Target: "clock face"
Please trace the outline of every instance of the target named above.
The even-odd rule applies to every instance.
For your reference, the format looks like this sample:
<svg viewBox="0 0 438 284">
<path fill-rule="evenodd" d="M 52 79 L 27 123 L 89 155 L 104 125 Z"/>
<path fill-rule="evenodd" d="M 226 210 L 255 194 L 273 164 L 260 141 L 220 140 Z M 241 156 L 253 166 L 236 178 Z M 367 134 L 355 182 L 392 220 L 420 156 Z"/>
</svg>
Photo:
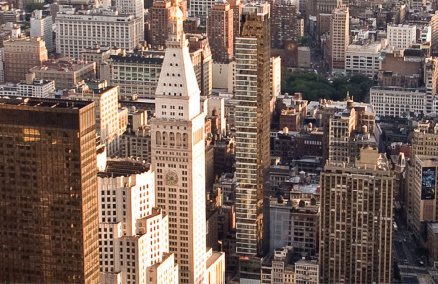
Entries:
<svg viewBox="0 0 438 284">
<path fill-rule="evenodd" d="M 172 171 L 168 171 L 165 177 L 166 183 L 168 185 L 176 185 L 178 182 L 178 177 L 177 173 L 176 173 Z"/>
</svg>

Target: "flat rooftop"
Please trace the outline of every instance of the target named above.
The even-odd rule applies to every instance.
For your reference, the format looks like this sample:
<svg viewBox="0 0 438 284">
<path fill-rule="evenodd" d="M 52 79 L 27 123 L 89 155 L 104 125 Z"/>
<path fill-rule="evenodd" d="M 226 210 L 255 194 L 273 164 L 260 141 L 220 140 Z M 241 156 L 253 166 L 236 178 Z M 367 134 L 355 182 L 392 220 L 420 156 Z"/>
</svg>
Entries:
<svg viewBox="0 0 438 284">
<path fill-rule="evenodd" d="M 52 99 L 32 97 L 15 97 L 11 98 L 6 96 L 0 97 L 0 105 L 21 106 L 25 106 L 39 108 L 62 109 L 60 108 L 67 109 L 80 109 L 94 102 L 89 101 L 75 100 L 75 101 L 64 99 Z"/>
<path fill-rule="evenodd" d="M 121 55 L 112 55 L 110 56 L 110 60 L 114 62 L 132 63 L 147 64 L 151 64 L 160 65 L 163 63 L 164 57 L 163 55 L 145 55 L 133 54 L 129 54 L 125 56 Z"/>
<path fill-rule="evenodd" d="M 92 62 L 80 61 L 69 58 L 63 58 L 55 60 L 53 59 L 43 62 L 42 67 L 38 66 L 31 68 L 31 71 L 36 71 L 40 70 L 44 71 L 48 71 L 69 72 L 74 72 L 93 65 L 96 63 Z"/>
<path fill-rule="evenodd" d="M 142 162 L 130 159 L 109 159 L 106 166 L 106 170 L 98 173 L 98 176 L 102 178 L 117 177 L 124 176 L 128 176 L 136 174 L 140 174 L 146 172 L 150 170 L 150 165 Z"/>
</svg>

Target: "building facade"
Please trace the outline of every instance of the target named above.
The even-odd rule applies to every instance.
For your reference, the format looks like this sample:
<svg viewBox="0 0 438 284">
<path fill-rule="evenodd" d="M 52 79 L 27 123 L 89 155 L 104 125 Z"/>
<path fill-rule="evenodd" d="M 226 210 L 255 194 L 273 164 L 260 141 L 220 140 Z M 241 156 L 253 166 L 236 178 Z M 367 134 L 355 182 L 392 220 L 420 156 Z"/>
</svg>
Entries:
<svg viewBox="0 0 438 284">
<path fill-rule="evenodd" d="M 149 10 L 149 28 L 148 43 L 155 47 L 155 48 L 160 47 L 164 47 L 168 36 L 168 23 L 170 15 L 171 5 L 171 1 L 162 0 L 160 1 L 154 1 L 153 6 Z"/>
<path fill-rule="evenodd" d="M 99 199 L 99 220 L 100 266 L 101 278 L 106 283 L 147 283 L 178 284 L 178 268 L 173 261 L 165 261 L 169 258 L 174 259 L 173 254 L 169 254 L 168 217 L 162 210 L 155 207 L 155 178 L 154 173 L 147 164 L 128 159 L 110 159 L 100 165 L 100 170 L 98 174 Z M 154 269 L 161 272 L 158 279 L 150 281 Z"/>
<path fill-rule="evenodd" d="M 43 63 L 48 60 L 48 55 L 45 43 L 41 38 L 18 38 L 16 39 L 11 39 L 3 42 L 4 48 L 4 73 L 5 82 L 13 83 L 17 83 L 25 79 L 25 75 L 29 72 L 30 69 L 36 66 L 41 67 Z"/>
<path fill-rule="evenodd" d="M 374 108 L 377 116 L 405 117 L 413 113 L 417 113 L 426 112 L 427 100 L 427 96 L 424 89 L 416 88 L 388 87 L 375 86 L 370 89 L 370 101 Z"/>
<path fill-rule="evenodd" d="M 345 68 L 345 52 L 349 43 L 349 9 L 345 7 L 342 7 L 334 9 L 331 15 L 330 30 L 330 66 L 333 71 L 339 70 L 343 71 Z"/>
<path fill-rule="evenodd" d="M 355 163 L 351 164 L 328 162 L 321 176 L 321 195 L 320 254 L 320 282 L 325 283 L 338 283 L 342 282 L 349 283 L 369 283 L 373 282 L 386 283 L 391 282 L 392 272 L 393 195 L 395 178 L 385 157 L 372 148 L 363 148 L 360 157 Z"/>
<path fill-rule="evenodd" d="M 208 16 L 207 25 L 207 35 L 209 40 L 209 44 L 211 48 L 213 62 L 218 63 L 222 63 L 226 64 L 230 62 L 233 57 L 234 49 L 233 42 L 234 44 L 233 15 L 233 10 L 228 2 L 216 2 L 211 9 Z"/>
<path fill-rule="evenodd" d="M 265 180 L 270 162 L 270 85 L 270 5 L 266 3 L 248 3 L 242 9 L 242 23 L 240 35 L 236 37 L 235 48 L 236 71 L 235 82 L 235 98 L 237 102 L 235 110 L 236 145 L 236 170 L 235 175 L 237 180 L 236 197 L 236 251 L 240 257 L 240 271 L 241 279 L 260 279 L 260 274 L 256 272 L 261 261 L 256 259 L 263 254 L 263 201 L 265 189 Z"/>
<path fill-rule="evenodd" d="M 156 171 L 157 197 L 157 203 L 169 216 L 169 234 L 170 252 L 174 253 L 179 267 L 179 283 L 206 283 L 211 264 L 215 266 L 219 263 L 211 260 L 211 256 L 207 255 L 206 239 L 205 157 L 205 113 L 201 111 L 200 93 L 183 28 L 183 14 L 178 5 L 178 0 L 172 4 L 169 22 L 169 37 L 166 43 L 166 49 L 162 68 L 156 92 L 155 103 L 156 117 L 151 120 L 152 164 Z"/>
<path fill-rule="evenodd" d="M 62 55 L 77 58 L 82 50 L 93 47 L 97 44 L 101 46 L 106 46 L 120 48 L 127 50 L 133 50 L 144 37 L 143 31 L 138 29 L 138 23 L 139 19 L 132 15 L 120 15 L 116 12 L 103 10 L 94 10 L 90 12 L 70 14 L 64 13 L 58 13 L 56 17 L 56 28 L 57 32 L 56 41 L 56 51 Z"/>
<path fill-rule="evenodd" d="M 408 225 L 413 231 L 415 235 L 419 238 L 426 232 L 428 222 L 438 222 L 437 206 L 438 204 L 436 194 L 437 179 L 436 175 L 438 168 L 438 156 L 436 156 L 437 152 L 432 155 L 415 155 L 412 162 L 410 164 L 408 171 L 409 180 L 408 181 L 408 198 L 410 198 L 409 210 L 407 215 Z M 433 136 L 436 140 L 436 135 Z"/>
<path fill-rule="evenodd" d="M 412 46 L 412 44 L 416 42 L 417 33 L 417 29 L 416 26 L 412 25 L 403 25 L 399 24 L 401 25 L 388 25 L 387 28 L 387 35 L 389 47 L 390 46 L 400 49 L 403 49 L 408 48 Z"/>
<path fill-rule="evenodd" d="M 0 150 L 3 158 L 0 162 L 0 172 L 2 179 L 0 190 L 3 197 L 0 206 L 0 226 L 1 230 L 0 241 L 2 248 L 0 252 L 0 282 L 43 283 L 99 283 L 99 258 L 97 180 L 95 115 L 93 102 L 32 98 L 23 99 L 1 99 L 0 107 L 1 145 Z"/>
<path fill-rule="evenodd" d="M 53 59 L 46 61 L 40 66 L 36 66 L 27 71 L 34 74 L 35 78 L 39 80 L 50 80 L 55 82 L 55 86 L 57 90 L 69 89 L 73 89 L 79 86 L 85 80 L 95 79 L 96 73 L 96 62 L 83 62 L 75 60 L 68 58 L 62 58 L 60 59 Z"/>
<path fill-rule="evenodd" d="M 359 44 L 355 43 L 348 46 L 345 53 L 345 72 L 350 75 L 358 74 L 362 74 L 372 78 L 377 75 L 380 68 L 380 51 L 382 47 L 382 43 L 371 43 Z"/>
<path fill-rule="evenodd" d="M 52 20 L 51 16 L 43 16 L 42 10 L 34 10 L 30 19 L 30 37 L 41 37 L 44 41 L 46 45 L 46 48 L 49 52 L 54 50 L 53 37 L 52 24 Z"/>
</svg>

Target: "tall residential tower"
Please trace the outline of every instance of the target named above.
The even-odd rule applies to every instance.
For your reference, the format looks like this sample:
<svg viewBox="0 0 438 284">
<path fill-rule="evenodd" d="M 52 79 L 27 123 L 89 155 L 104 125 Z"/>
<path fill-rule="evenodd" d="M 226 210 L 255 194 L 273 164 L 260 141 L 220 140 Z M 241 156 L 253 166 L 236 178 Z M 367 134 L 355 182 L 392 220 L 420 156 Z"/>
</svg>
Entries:
<svg viewBox="0 0 438 284">
<path fill-rule="evenodd" d="M 270 58 L 270 5 L 266 3 L 247 3 L 242 10 L 241 27 L 240 36 L 236 37 L 235 48 L 236 71 L 235 82 L 235 96 L 237 103 L 235 114 L 236 138 L 236 176 L 237 180 L 236 197 L 236 216 L 237 230 L 236 250 L 240 257 L 240 279 L 260 279 L 260 270 L 258 257 L 263 254 L 263 203 L 265 188 L 264 180 L 270 163 Z"/>
</svg>

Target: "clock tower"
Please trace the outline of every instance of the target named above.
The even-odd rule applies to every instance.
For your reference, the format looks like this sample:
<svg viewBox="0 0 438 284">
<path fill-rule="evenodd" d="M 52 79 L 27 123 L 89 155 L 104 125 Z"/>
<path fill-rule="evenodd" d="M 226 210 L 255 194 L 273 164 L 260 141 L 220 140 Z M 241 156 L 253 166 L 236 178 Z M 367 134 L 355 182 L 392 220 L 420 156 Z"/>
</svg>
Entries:
<svg viewBox="0 0 438 284">
<path fill-rule="evenodd" d="M 205 275 L 206 269 L 206 240 L 205 163 L 204 127 L 205 115 L 201 112 L 200 93 L 188 48 L 188 44 L 183 31 L 183 15 L 175 0 L 170 13 L 169 28 L 169 37 L 166 43 L 166 49 L 163 63 L 156 91 L 155 104 L 155 117 L 151 121 L 151 137 L 152 165 L 156 174 L 156 184 L 157 204 L 164 209 L 169 216 L 169 235 L 170 251 L 174 254 L 179 267 L 179 283 L 206 283 Z"/>
</svg>

